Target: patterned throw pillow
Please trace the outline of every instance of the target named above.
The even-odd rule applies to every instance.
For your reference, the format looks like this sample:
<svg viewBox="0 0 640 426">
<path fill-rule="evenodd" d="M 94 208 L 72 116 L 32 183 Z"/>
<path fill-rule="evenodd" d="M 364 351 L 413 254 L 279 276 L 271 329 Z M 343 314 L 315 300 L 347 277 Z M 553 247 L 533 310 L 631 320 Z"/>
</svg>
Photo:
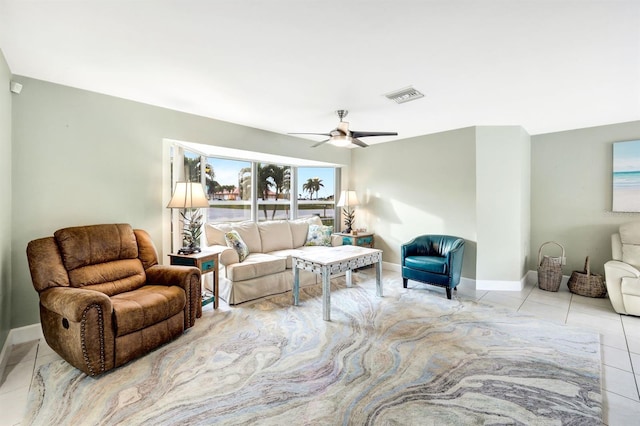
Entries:
<svg viewBox="0 0 640 426">
<path fill-rule="evenodd" d="M 249 255 L 249 251 L 248 247 L 241 237 L 237 231 L 233 230 L 225 233 L 225 241 L 228 247 L 233 248 L 237 252 L 239 257 L 239 261 L 242 262 Z"/>
<path fill-rule="evenodd" d="M 305 246 L 331 246 L 331 235 L 333 231 L 333 226 L 316 225 L 312 224 L 309 227 L 307 238 Z"/>
</svg>

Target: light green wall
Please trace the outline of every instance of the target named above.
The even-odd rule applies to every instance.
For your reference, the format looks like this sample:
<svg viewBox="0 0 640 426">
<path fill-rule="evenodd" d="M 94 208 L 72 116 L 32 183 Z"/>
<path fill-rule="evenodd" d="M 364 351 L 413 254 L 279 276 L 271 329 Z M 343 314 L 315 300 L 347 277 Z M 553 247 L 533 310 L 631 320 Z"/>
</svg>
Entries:
<svg viewBox="0 0 640 426">
<path fill-rule="evenodd" d="M 531 137 L 532 165 L 531 202 L 531 260 L 528 268 L 536 270 L 538 251 L 544 241 L 555 240 L 566 248 L 567 264 L 563 271 L 565 275 L 570 275 L 572 270 L 583 270 L 586 255 L 590 256 L 592 269 L 596 272 L 603 273 L 605 262 L 611 258 L 610 234 L 615 232 L 621 223 L 640 220 L 640 213 L 612 213 L 612 143 L 618 141 L 640 139 L 640 121 L 631 122 L 534 136 Z M 547 254 L 555 253 L 550 249 Z"/>
<path fill-rule="evenodd" d="M 11 291 L 11 228 L 11 199 L 12 195 L 11 180 L 12 167 L 11 160 L 12 146 L 11 142 L 12 126 L 12 96 L 9 88 L 11 73 L 1 50 L 0 51 L 0 199 L 4 200 L 2 204 L 4 208 L 0 209 L 0 348 L 3 347 L 10 329 L 11 329 L 10 316 L 11 309 L 10 305 Z"/>
<path fill-rule="evenodd" d="M 1 339 L 9 329 L 39 322 L 37 296 L 32 287 L 24 253 L 28 240 L 48 235 L 60 227 L 94 223 L 122 221 L 148 230 L 160 248 L 166 213 L 162 200 L 162 138 L 175 139 L 351 165 L 344 188 L 356 189 L 364 204 L 356 210 L 356 225 L 376 231 L 376 245 L 383 250 L 386 262 L 399 263 L 399 245 L 420 234 L 431 232 L 451 233 L 467 239 L 463 277 L 476 278 L 476 243 L 478 239 L 476 135 L 479 128 L 467 128 L 377 145 L 365 149 L 345 150 L 328 146 L 310 150 L 310 143 L 294 138 L 31 79 L 13 76 L 25 86 L 20 96 L 0 92 L 0 196 L 12 197 L 12 211 L 0 212 Z M 568 261 L 565 274 L 581 267 L 588 253 L 597 271 L 610 256 L 609 234 L 622 222 L 640 219 L 640 215 L 611 214 L 611 146 L 614 141 L 640 139 L 640 121 L 530 137 L 531 182 L 529 195 L 526 137 L 519 148 L 509 154 L 516 183 L 510 200 L 515 216 L 512 224 L 520 244 L 526 246 L 530 210 L 530 247 L 520 247 L 518 271 L 536 268 L 538 246 L 546 240 L 557 240 L 566 246 Z M 0 85 L 7 87 L 11 76 L 5 61 L 0 59 Z M 498 161 L 503 153 L 494 153 Z M 528 266 L 521 264 L 529 256 Z M 5 319 L 11 311 L 11 322 Z M 10 299 L 11 310 L 5 309 Z"/>
<path fill-rule="evenodd" d="M 350 161 L 350 151 L 328 145 L 311 150 L 311 143 L 292 137 L 187 114 L 23 77 L 13 77 L 24 84 L 22 94 L 13 100 L 13 204 L 12 313 L 11 328 L 39 323 L 38 299 L 30 280 L 25 253 L 26 244 L 32 239 L 50 235 L 61 227 L 110 222 L 126 222 L 150 232 L 157 247 L 162 247 L 163 217 L 167 215 L 163 202 L 162 176 L 163 138 L 174 139 L 331 162 L 338 158 L 347 165 Z"/>
<path fill-rule="evenodd" d="M 477 264 L 476 279 L 480 281 L 503 281 L 519 283 L 526 271 L 529 243 L 529 224 L 530 144 L 529 135 L 519 126 L 478 126 L 476 130 L 476 166 Z"/>
<path fill-rule="evenodd" d="M 451 131 L 380 144 L 376 144 L 364 149 L 354 149 L 352 155 L 350 187 L 356 190 L 363 205 L 356 209 L 356 227 L 365 226 L 376 233 L 376 247 L 382 249 L 384 261 L 400 264 L 400 245 L 421 234 L 439 233 L 456 235 L 467 239 L 462 275 L 467 278 L 475 278 L 477 229 L 476 224 L 476 173 L 475 128 L 466 128 Z"/>
</svg>

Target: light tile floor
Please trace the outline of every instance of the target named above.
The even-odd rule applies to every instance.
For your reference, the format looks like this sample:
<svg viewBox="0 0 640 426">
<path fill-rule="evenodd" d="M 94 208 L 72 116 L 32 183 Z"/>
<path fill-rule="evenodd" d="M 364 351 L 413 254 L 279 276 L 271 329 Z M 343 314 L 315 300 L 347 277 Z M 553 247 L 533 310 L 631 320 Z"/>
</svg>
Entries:
<svg viewBox="0 0 640 426">
<path fill-rule="evenodd" d="M 529 284 L 520 292 L 498 291 L 478 291 L 472 286 L 461 284 L 453 296 L 462 299 L 472 299 L 495 306 L 533 315 L 546 320 L 593 330 L 600 333 L 602 366 L 603 410 L 604 424 L 614 426 L 640 424 L 640 396 L 638 384 L 640 380 L 640 317 L 622 316 L 614 312 L 608 299 L 595 299 L 571 294 L 564 283 L 558 293 L 540 290 L 535 284 Z M 11 351 L 5 373 L 0 384 L 0 426 L 21 424 L 23 417 L 30 385 L 34 371 L 41 365 L 60 358 L 42 341 L 33 341 L 14 346 Z M 415 290 L 433 292 L 434 297 L 446 297 L 443 289 L 410 281 L 409 286 Z M 385 275 L 397 273 L 384 270 Z"/>
</svg>

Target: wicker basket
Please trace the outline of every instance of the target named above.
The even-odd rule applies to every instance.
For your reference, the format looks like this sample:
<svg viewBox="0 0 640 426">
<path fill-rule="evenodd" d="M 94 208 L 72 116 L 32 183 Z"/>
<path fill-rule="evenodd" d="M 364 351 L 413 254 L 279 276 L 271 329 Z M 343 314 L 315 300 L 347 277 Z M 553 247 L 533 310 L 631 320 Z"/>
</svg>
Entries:
<svg viewBox="0 0 640 426">
<path fill-rule="evenodd" d="M 589 257 L 587 256 L 586 258 L 584 271 L 573 271 L 568 282 L 568 287 L 571 292 L 579 295 L 596 298 L 602 298 L 606 296 L 607 292 L 606 286 L 602 275 L 590 273 L 590 266 Z"/>
<path fill-rule="evenodd" d="M 554 241 L 544 242 L 540 248 L 538 254 L 538 286 L 543 290 L 557 292 L 560 286 L 562 278 L 562 268 L 563 260 L 565 257 L 565 248 L 560 244 Z M 542 249 L 549 244 L 554 244 L 560 247 L 562 253 L 560 257 L 542 256 Z"/>
</svg>

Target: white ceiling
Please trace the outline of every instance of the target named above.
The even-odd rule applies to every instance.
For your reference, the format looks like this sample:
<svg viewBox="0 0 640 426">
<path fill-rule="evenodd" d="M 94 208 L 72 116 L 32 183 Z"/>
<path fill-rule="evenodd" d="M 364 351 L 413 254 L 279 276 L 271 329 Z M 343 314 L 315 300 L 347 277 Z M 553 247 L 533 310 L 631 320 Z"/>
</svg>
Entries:
<svg viewBox="0 0 640 426">
<path fill-rule="evenodd" d="M 351 130 L 400 132 L 397 138 L 365 138 L 369 144 L 475 125 L 522 125 L 530 135 L 640 119 L 640 1 L 492 0 L 213 0 L 209 1 L 129 0 L 0 0 L 0 44 L 12 73 L 277 132 L 327 132 L 337 125 L 336 109 L 348 109 Z M 426 94 L 422 99 L 399 105 L 387 100 L 383 94 L 411 85 Z"/>
</svg>

